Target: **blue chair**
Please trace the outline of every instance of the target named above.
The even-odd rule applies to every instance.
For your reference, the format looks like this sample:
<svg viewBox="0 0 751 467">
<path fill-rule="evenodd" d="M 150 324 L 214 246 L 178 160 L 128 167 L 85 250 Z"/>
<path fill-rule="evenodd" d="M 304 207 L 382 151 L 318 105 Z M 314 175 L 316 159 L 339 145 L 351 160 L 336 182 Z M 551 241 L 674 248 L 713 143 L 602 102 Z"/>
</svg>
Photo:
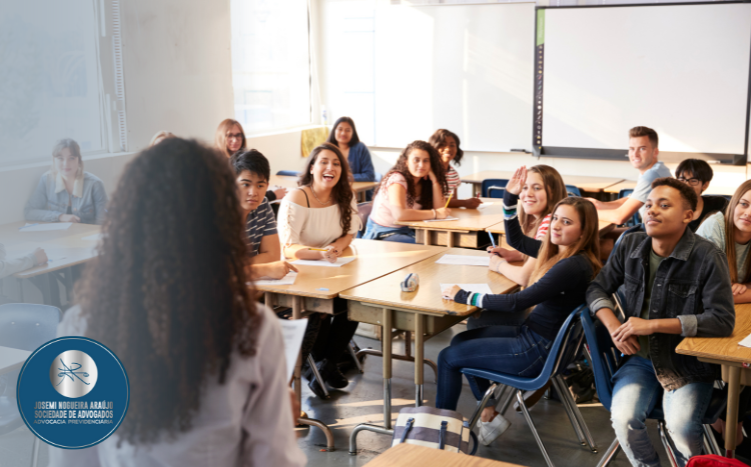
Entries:
<svg viewBox="0 0 751 467">
<path fill-rule="evenodd" d="M 595 379 L 595 384 L 599 400 L 609 412 L 612 402 L 612 396 L 613 388 L 612 377 L 622 362 L 621 352 L 616 348 L 605 326 L 596 326 L 588 308 L 581 310 L 581 321 L 585 337 Z M 715 421 L 725 408 L 726 400 L 721 390 L 715 390 L 712 400 L 702 421 L 704 425 L 704 447 L 708 454 L 720 454 L 720 449 L 716 442 L 709 425 Z M 657 405 L 647 418 L 657 420 L 662 443 L 668 455 L 669 461 L 673 467 L 677 466 L 665 424 L 661 404 Z M 597 467 L 604 467 L 614 458 L 620 446 L 617 437 L 605 453 Z"/>
<path fill-rule="evenodd" d="M 504 189 L 507 184 L 509 180 L 507 179 L 486 179 L 482 181 L 481 189 L 481 193 L 482 197 L 491 198 L 503 198 L 505 190 Z"/>
<path fill-rule="evenodd" d="M 635 226 L 641 223 L 641 219 L 638 210 L 632 217 L 632 218 L 627 221 L 625 225 L 629 227 Z M 619 191 L 618 199 L 630 196 L 634 190 L 632 189 L 623 189 Z"/>
<path fill-rule="evenodd" d="M 61 311 L 56 307 L 34 304 L 8 304 L 0 306 L 0 346 L 30 351 L 34 351 L 43 344 L 56 337 L 57 329 L 61 316 Z M 0 436 L 10 433 L 24 424 L 18 411 L 15 397 L 5 396 L 0 396 Z M 34 437 L 32 452 L 32 466 L 36 466 L 38 461 L 39 439 Z M 14 374 L 8 372 L 4 376 L 15 387 L 19 371 Z"/>
<path fill-rule="evenodd" d="M 582 195 L 580 190 L 577 186 L 571 185 L 565 185 L 566 187 L 567 192 L 568 196 L 574 196 L 581 197 Z"/>
<path fill-rule="evenodd" d="M 493 383 L 486 392 L 470 419 L 470 428 L 474 427 L 479 419 L 481 413 L 499 383 L 516 389 L 516 396 L 523 414 L 549 467 L 554 466 L 540 437 L 523 399 L 523 391 L 540 389 L 550 381 L 560 396 L 573 427 L 582 444 L 588 443 L 592 451 L 597 453 L 596 446 L 580 412 L 561 377 L 560 373 L 573 359 L 582 341 L 583 335 L 580 320 L 575 317 L 587 306 L 582 305 L 570 313 L 566 320 L 561 327 L 552 345 L 547 359 L 541 372 L 538 376 L 531 378 L 479 369 L 465 368 L 460 371 L 466 375 L 486 379 Z"/>
<path fill-rule="evenodd" d="M 372 210 L 373 205 L 372 201 L 367 201 L 369 202 L 358 203 L 358 213 L 361 223 L 361 228 L 357 233 L 356 238 L 361 238 L 364 233 L 366 229 L 368 219 Z"/>
<path fill-rule="evenodd" d="M 299 176 L 301 172 L 297 171 L 287 170 L 281 170 L 276 173 L 277 176 L 291 176 L 295 177 Z"/>
</svg>

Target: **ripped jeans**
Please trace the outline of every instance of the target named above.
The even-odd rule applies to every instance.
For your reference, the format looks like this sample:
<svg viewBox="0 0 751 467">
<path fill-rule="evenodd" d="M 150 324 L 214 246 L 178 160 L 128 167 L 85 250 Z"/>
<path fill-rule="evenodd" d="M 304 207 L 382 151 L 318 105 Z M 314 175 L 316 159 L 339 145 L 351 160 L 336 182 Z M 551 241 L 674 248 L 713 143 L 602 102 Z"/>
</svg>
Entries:
<svg viewBox="0 0 751 467">
<path fill-rule="evenodd" d="M 438 380 L 436 402 L 436 408 L 455 410 L 461 393 L 462 385 L 462 368 L 475 368 L 521 376 L 532 377 L 539 375 L 547 358 L 552 341 L 539 335 L 524 325 L 518 326 L 491 326 L 465 331 L 455 336 L 449 346 L 441 351 L 438 358 Z M 476 399 L 481 400 L 490 383 L 486 380 L 468 376 L 469 385 Z"/>
</svg>

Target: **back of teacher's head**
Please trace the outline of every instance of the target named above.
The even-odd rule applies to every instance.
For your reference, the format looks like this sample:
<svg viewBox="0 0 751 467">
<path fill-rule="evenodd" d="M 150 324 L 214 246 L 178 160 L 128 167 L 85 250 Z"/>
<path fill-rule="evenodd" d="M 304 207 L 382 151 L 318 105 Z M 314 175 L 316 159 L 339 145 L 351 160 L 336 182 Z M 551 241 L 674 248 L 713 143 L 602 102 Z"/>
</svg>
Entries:
<svg viewBox="0 0 751 467">
<path fill-rule="evenodd" d="M 158 435 L 175 435 L 190 429 L 192 417 L 200 407 L 201 393 L 210 379 L 223 383 L 230 364 L 231 354 L 255 355 L 257 333 L 261 318 L 252 299 L 245 270 L 247 254 L 240 205 L 232 172 L 226 159 L 217 151 L 192 140 L 169 138 L 139 154 L 126 168 L 110 203 L 97 258 L 87 268 L 75 291 L 87 323 L 86 335 L 105 344 L 120 358 L 129 372 L 131 399 L 128 415 L 118 430 L 119 437 L 135 444 L 158 442 Z"/>
</svg>

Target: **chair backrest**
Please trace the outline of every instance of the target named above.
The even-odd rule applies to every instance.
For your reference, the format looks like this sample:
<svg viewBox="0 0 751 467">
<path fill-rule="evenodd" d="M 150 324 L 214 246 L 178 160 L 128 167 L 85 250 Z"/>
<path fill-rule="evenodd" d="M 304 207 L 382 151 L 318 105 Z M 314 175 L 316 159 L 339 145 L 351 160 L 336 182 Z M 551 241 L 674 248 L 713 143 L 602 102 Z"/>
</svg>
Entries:
<svg viewBox="0 0 751 467">
<path fill-rule="evenodd" d="M 36 350 L 41 345 L 55 338 L 57 334 L 57 327 L 61 318 L 61 311 L 56 307 L 44 305 L 20 303 L 22 304 L 8 304 L 0 306 L 0 346 L 30 351 Z"/>
<path fill-rule="evenodd" d="M 277 176 L 292 176 L 296 177 L 300 175 L 301 172 L 297 171 L 287 170 L 281 170 L 276 173 Z"/>
<path fill-rule="evenodd" d="M 596 326 L 588 308 L 584 308 L 581 313 L 581 321 L 587 344 L 589 350 L 598 398 L 605 408 L 609 411 L 612 401 L 612 395 L 613 389 L 612 376 L 618 368 L 620 351 L 615 346 L 606 328 L 602 325 Z"/>
<path fill-rule="evenodd" d="M 508 179 L 486 179 L 482 181 L 481 192 L 482 197 L 503 198 L 504 191 L 506 191 L 502 189 L 508 184 Z"/>
<path fill-rule="evenodd" d="M 358 214 L 360 218 L 361 222 L 361 226 L 360 231 L 364 231 L 366 227 L 369 216 L 372 210 L 373 204 L 372 202 L 364 202 L 358 204 Z"/>
<path fill-rule="evenodd" d="M 568 196 L 574 196 L 581 197 L 582 195 L 580 190 L 577 186 L 571 185 L 565 185 L 566 187 L 567 192 Z"/>
</svg>

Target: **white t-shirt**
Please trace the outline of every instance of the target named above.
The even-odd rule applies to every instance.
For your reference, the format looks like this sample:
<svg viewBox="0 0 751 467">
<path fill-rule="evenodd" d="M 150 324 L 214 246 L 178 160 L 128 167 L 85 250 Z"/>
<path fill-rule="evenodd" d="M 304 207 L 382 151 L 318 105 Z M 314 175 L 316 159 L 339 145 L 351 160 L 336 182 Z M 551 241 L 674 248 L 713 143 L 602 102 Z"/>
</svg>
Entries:
<svg viewBox="0 0 751 467">
<path fill-rule="evenodd" d="M 280 242 L 283 247 L 294 244 L 302 245 L 319 248 L 323 248 L 329 245 L 343 235 L 339 208 L 336 204 L 323 208 L 312 208 L 305 206 L 301 206 L 290 201 L 288 196 L 282 200 L 279 211 L 277 226 Z M 349 234 L 355 234 L 360 230 L 361 224 L 356 201 L 353 195 L 351 207 L 352 213 Z"/>
<path fill-rule="evenodd" d="M 306 465 L 306 457 L 297 444 L 293 425 L 281 329 L 277 317 L 266 306 L 258 304 L 258 310 L 264 317 L 258 333 L 256 357 L 243 357 L 238 354 L 232 356 L 225 383 L 220 385 L 216 376 L 208 382 L 197 413 L 193 417 L 191 430 L 179 434 L 175 440 L 158 442 L 150 446 L 137 448 L 125 441 L 118 449 L 117 433 L 95 447 L 78 450 L 68 450 L 50 447 L 50 467 L 207 467 L 269 466 L 297 467 Z M 80 316 L 81 308 L 75 307 L 67 311 L 58 329 L 58 336 L 84 335 L 86 323 Z"/>
</svg>

